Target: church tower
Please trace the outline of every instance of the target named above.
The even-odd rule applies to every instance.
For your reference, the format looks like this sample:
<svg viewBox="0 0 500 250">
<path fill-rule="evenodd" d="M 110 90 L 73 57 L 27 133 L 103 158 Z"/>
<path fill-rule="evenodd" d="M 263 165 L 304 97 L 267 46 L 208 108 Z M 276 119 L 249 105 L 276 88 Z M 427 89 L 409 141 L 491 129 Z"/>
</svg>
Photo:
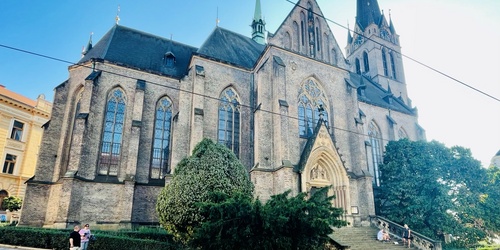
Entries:
<svg viewBox="0 0 500 250">
<path fill-rule="evenodd" d="M 389 21 L 388 23 L 383 11 L 381 13 L 377 0 L 357 0 L 357 13 L 355 25 L 352 36 L 350 29 L 348 32 L 348 43 L 346 47 L 346 55 L 352 71 L 358 74 L 366 77 L 379 84 L 386 90 L 391 90 L 395 97 L 400 97 L 407 105 L 411 105 L 408 98 L 401 53 L 401 48 L 399 40 L 399 36 L 396 32 L 389 12 Z"/>
<path fill-rule="evenodd" d="M 254 14 L 254 18 L 251 25 L 252 29 L 252 39 L 258 43 L 261 44 L 265 45 L 266 41 L 265 40 L 265 22 L 262 17 L 261 7 L 260 0 L 256 0 L 255 10 Z"/>
</svg>

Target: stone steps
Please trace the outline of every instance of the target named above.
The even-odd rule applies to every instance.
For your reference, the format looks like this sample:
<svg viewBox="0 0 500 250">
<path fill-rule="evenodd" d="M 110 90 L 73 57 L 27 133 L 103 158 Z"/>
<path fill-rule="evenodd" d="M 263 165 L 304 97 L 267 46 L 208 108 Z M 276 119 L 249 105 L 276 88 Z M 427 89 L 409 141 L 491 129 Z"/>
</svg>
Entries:
<svg viewBox="0 0 500 250">
<path fill-rule="evenodd" d="M 339 229 L 335 228 L 333 233 L 332 238 L 343 245 L 348 245 L 350 250 L 375 250 L 408 249 L 408 247 L 403 246 L 402 241 L 392 236 L 392 242 L 381 242 L 376 239 L 376 236 L 379 229 L 372 227 L 345 227 Z M 417 249 L 412 247 L 411 249 Z M 397 242 L 398 244 L 393 243 Z"/>
</svg>

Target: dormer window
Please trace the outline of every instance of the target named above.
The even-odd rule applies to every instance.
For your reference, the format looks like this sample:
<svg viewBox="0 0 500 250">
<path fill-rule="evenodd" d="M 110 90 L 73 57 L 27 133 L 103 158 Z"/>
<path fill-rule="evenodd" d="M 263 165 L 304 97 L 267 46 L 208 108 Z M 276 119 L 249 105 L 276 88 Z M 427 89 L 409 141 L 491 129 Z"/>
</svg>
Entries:
<svg viewBox="0 0 500 250">
<path fill-rule="evenodd" d="M 164 56 L 165 65 L 170 68 L 174 67 L 176 61 L 175 59 L 175 55 L 171 52 L 167 52 Z"/>
</svg>

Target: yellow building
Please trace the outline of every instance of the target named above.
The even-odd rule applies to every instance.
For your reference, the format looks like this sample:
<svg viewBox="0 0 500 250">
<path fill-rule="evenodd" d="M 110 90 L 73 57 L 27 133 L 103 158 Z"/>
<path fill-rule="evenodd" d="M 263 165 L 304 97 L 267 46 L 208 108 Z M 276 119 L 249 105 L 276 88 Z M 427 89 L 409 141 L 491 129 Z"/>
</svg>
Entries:
<svg viewBox="0 0 500 250">
<path fill-rule="evenodd" d="M 4 197 L 15 196 L 24 199 L 26 187 L 25 182 L 34 175 L 40 145 L 44 129 L 43 127 L 49 120 L 52 108 L 52 104 L 44 99 L 44 95 L 38 96 L 37 100 L 33 100 L 8 90 L 2 85 L 0 85 L 0 159 L 2 163 L 0 174 L 0 207 Z M 5 211 L 0 209 L 0 220 L 7 219 Z"/>
</svg>

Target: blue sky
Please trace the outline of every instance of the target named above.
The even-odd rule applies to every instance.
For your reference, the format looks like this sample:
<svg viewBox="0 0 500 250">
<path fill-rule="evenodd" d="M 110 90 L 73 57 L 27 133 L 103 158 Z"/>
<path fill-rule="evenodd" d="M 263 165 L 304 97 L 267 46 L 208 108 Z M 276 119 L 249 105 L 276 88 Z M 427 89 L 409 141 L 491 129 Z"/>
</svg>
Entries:
<svg viewBox="0 0 500 250">
<path fill-rule="evenodd" d="M 68 76 L 67 68 L 69 64 L 7 48 L 11 47 L 71 62 L 78 62 L 82 48 L 87 42 L 92 31 L 94 44 L 114 25 L 118 7 L 120 5 L 120 25 L 140 30 L 190 45 L 199 47 L 214 28 L 217 16 L 221 20 L 218 26 L 249 36 L 255 0 L 147 0 L 143 1 L 123 0 L 89 0 L 85 1 L 67 0 L 33 1 L 21 0 L 1 0 L 0 5 L 0 83 L 8 89 L 34 99 L 40 94 L 45 94 L 47 100 L 52 100 L 54 87 L 66 80 Z M 500 14 L 500 0 L 379 0 L 380 7 L 388 17 L 389 8 L 397 32 L 400 36 L 402 53 L 500 99 Z M 404 58 L 405 74 L 410 98 L 418 109 L 420 124 L 426 129 L 428 140 L 437 140 L 449 146 L 460 145 L 471 149 L 474 157 L 482 161 L 483 165 L 488 165 L 492 156 L 500 149 L 500 102 L 485 96 L 409 60 Z M 354 25 L 356 0 L 316 0 L 327 18 L 343 25 Z M 294 5 L 286 0 L 261 0 L 263 13 L 269 32 L 274 32 Z M 332 23 L 329 24 L 341 48 L 345 47 L 347 30 Z"/>
</svg>

